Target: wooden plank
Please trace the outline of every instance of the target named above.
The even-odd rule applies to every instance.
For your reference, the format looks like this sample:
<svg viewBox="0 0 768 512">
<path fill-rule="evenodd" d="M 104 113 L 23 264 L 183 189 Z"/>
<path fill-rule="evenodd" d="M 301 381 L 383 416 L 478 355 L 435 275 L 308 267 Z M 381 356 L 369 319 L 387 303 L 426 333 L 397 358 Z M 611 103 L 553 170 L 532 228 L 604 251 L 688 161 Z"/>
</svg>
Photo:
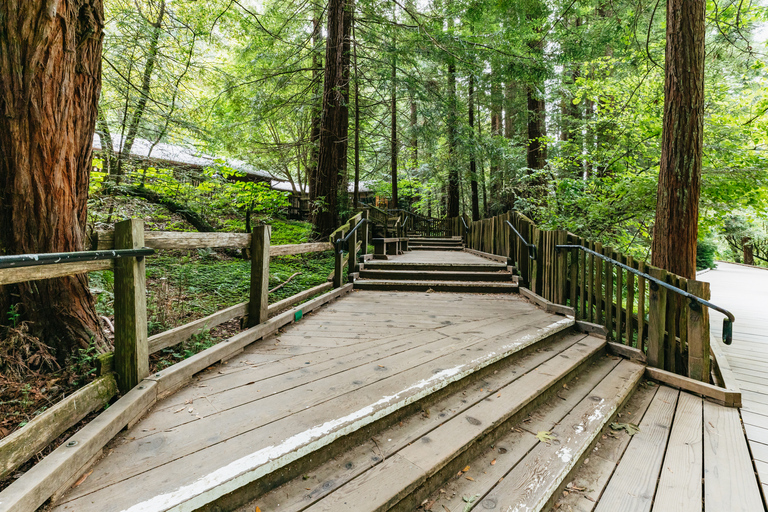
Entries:
<svg viewBox="0 0 768 512">
<path fill-rule="evenodd" d="M 627 290 L 627 297 L 625 310 L 627 315 L 627 320 L 625 323 L 625 338 L 627 346 L 642 347 L 641 343 L 636 345 L 634 339 L 636 331 L 633 327 L 633 323 L 631 319 L 635 311 L 635 276 L 632 272 L 627 272 L 626 280 Z M 632 268 L 637 268 L 635 260 L 632 256 L 628 256 L 627 259 L 626 264 Z M 641 323 L 640 319 L 637 324 Z"/>
<path fill-rule="evenodd" d="M 560 499 L 553 510 L 575 512 L 592 512 L 614 472 L 616 466 L 621 459 L 632 437 L 624 430 L 615 431 L 606 429 L 610 435 L 604 435 L 595 448 L 574 475 L 572 482 L 577 487 L 585 490 L 581 492 L 572 492 Z M 640 384 L 619 414 L 620 421 L 639 424 L 644 416 L 659 387 Z"/>
<path fill-rule="evenodd" d="M 333 249 L 332 243 L 323 242 L 321 243 L 309 243 L 285 245 L 270 245 L 269 250 L 269 256 L 273 257 L 311 253 L 328 251 Z"/>
<path fill-rule="evenodd" d="M 613 291 L 614 287 L 614 272 L 615 268 L 612 263 L 606 262 L 605 267 L 605 324 L 607 331 L 609 340 L 615 340 L 614 327 L 614 295 Z M 611 259 L 614 254 L 613 248 L 605 247 L 603 254 Z"/>
<path fill-rule="evenodd" d="M 663 348 L 664 354 L 664 369 L 677 374 L 677 316 L 678 306 L 682 306 L 681 297 L 678 293 L 668 291 L 666 305 L 666 318 L 665 323 L 666 335 Z M 677 286 L 677 276 L 669 272 L 666 276 L 666 281 L 673 286 Z"/>
<path fill-rule="evenodd" d="M 151 354 L 163 349 L 177 344 L 187 340 L 193 335 L 221 324 L 238 317 L 245 315 L 248 303 L 244 302 L 219 311 L 213 314 L 200 319 L 152 336 L 148 338 L 148 352 Z"/>
<path fill-rule="evenodd" d="M 604 320 L 604 312 L 605 302 L 603 299 L 603 259 L 595 257 L 595 273 L 594 290 L 595 296 L 596 314 L 594 319 L 594 323 L 605 325 Z M 603 254 L 603 248 L 601 243 L 595 243 L 594 251 L 600 254 Z M 610 332 L 607 332 L 607 336 L 610 336 Z"/>
<path fill-rule="evenodd" d="M 652 283 L 650 288 L 649 305 L 648 348 L 647 352 L 649 365 L 661 369 L 665 369 L 665 344 L 667 289 Z M 666 280 L 667 272 L 662 269 L 653 268 L 649 271 L 651 276 L 663 281 Z"/>
<path fill-rule="evenodd" d="M 114 290 L 114 315 L 115 319 L 114 358 L 114 366 L 120 391 L 125 394 L 149 374 L 146 299 L 146 278 L 145 259 L 141 258 L 121 258 L 115 261 Z M 136 219 L 128 219 L 115 224 L 115 245 L 117 249 L 136 249 L 144 246 L 143 233 L 143 221 Z"/>
<path fill-rule="evenodd" d="M 710 367 L 710 349 L 708 308 L 703 307 L 697 303 L 686 305 L 688 352 L 688 373 L 690 378 L 709 383 Z M 690 293 L 706 300 L 710 298 L 709 284 L 692 280 L 687 282 Z"/>
<path fill-rule="evenodd" d="M 616 291 L 615 314 L 615 333 L 616 331 L 615 341 L 621 343 L 624 336 L 624 327 L 622 323 L 622 316 L 624 307 L 623 292 L 623 272 L 621 268 L 617 266 L 616 269 L 616 278 L 615 287 Z M 626 263 L 626 259 L 620 252 L 614 252 L 614 259 L 622 263 Z"/>
<path fill-rule="evenodd" d="M 117 392 L 117 385 L 114 375 L 110 374 L 98 378 L 84 387 L 78 390 L 31 420 L 23 427 L 0 440 L 0 479 L 5 477 L 48 445 L 68 429 L 94 410 L 104 407 Z"/>
<path fill-rule="evenodd" d="M 686 393 L 681 393 L 676 411 L 653 506 L 653 512 L 701 512 L 703 461 L 702 399 Z"/>
<path fill-rule="evenodd" d="M 688 347 L 688 332 L 687 328 L 688 322 L 688 300 L 681 296 L 677 313 L 677 334 L 679 341 L 677 348 L 678 352 L 677 357 L 677 367 L 678 373 L 682 373 L 684 368 L 687 367 L 686 358 L 686 350 Z M 678 280 L 678 287 L 685 291 L 688 291 L 688 280 L 680 277 Z M 710 370 L 708 364 L 707 371 L 707 377 L 704 381 L 709 382 L 711 378 Z M 707 362 L 709 363 L 709 348 L 707 348 L 706 355 Z M 709 338 L 709 334 L 707 331 L 707 338 Z"/>
<path fill-rule="evenodd" d="M 588 313 L 584 310 L 587 306 L 586 295 L 586 276 L 588 272 L 586 254 L 583 250 L 577 250 L 578 256 L 579 281 L 578 286 L 579 290 L 578 294 L 579 304 L 579 308 L 578 308 L 580 319 L 584 320 L 588 320 Z M 586 242 L 584 238 L 579 238 L 578 241 L 579 245 L 586 247 Z"/>
<path fill-rule="evenodd" d="M 729 407 L 737 407 L 741 400 L 741 394 L 736 392 L 715 386 L 711 384 L 695 380 L 656 368 L 650 367 L 645 368 L 648 377 L 663 383 L 669 386 L 706 397 L 716 401 L 720 404 Z"/>
<path fill-rule="evenodd" d="M 738 410 L 720 406 L 704 401 L 704 497 L 705 511 L 751 512 L 764 510 L 757 480 L 754 474 L 749 452 L 740 421 Z"/>
<path fill-rule="evenodd" d="M 618 411 L 620 407 L 642 378 L 642 366 L 623 360 L 613 371 L 590 392 L 590 396 L 582 401 L 550 432 L 559 442 L 551 444 L 540 443 L 484 498 L 484 502 L 494 502 L 498 510 L 542 510 L 549 500 L 601 433 L 602 429 Z"/>
<path fill-rule="evenodd" d="M 595 510 L 599 512 L 648 512 L 651 508 L 673 418 L 679 392 L 670 388 L 661 386 L 639 426 L 640 431 L 632 437 L 628 447 Z"/>
<path fill-rule="evenodd" d="M 637 342 L 637 348 L 643 350 L 646 346 L 645 339 L 647 335 L 645 316 L 646 308 L 646 278 L 638 278 L 638 319 Z M 645 262 L 641 261 L 638 264 L 638 270 L 643 273 L 646 273 L 646 267 Z"/>
<path fill-rule="evenodd" d="M 103 270 L 112 270 L 114 267 L 114 260 L 98 260 L 94 261 L 75 262 L 33 266 L 29 267 L 9 268 L 0 269 L 0 286 L 17 283 L 47 279 Z"/>
<path fill-rule="evenodd" d="M 585 319 L 586 320 L 591 323 L 597 323 L 595 309 L 595 291 L 596 287 L 595 278 L 595 258 L 591 253 L 588 257 L 587 282 L 588 313 Z M 589 242 L 588 247 L 591 250 L 595 251 L 595 245 L 593 242 Z"/>
<path fill-rule="evenodd" d="M 268 320 L 269 269 L 269 258 L 271 226 L 267 225 L 257 225 L 252 229 L 251 258 L 250 289 L 247 317 L 244 324 L 249 328 Z"/>
</svg>

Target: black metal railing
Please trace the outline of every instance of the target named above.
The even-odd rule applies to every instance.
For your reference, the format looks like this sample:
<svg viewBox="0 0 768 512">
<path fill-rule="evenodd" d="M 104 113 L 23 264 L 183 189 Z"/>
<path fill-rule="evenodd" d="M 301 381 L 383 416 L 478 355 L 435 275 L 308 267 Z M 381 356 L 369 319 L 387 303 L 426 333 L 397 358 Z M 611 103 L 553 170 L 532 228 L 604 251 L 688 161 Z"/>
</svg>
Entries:
<svg viewBox="0 0 768 512">
<path fill-rule="evenodd" d="M 346 235 L 344 238 L 338 238 L 334 243 L 336 250 L 340 255 L 346 247 L 347 252 L 351 252 L 349 249 L 349 240 L 352 234 L 356 232 L 365 222 L 372 223 L 372 221 L 366 218 L 362 218 Z M 365 240 L 364 243 L 368 243 Z"/>
<path fill-rule="evenodd" d="M 732 342 L 732 337 L 733 323 L 735 319 L 734 315 L 729 311 L 708 301 L 663 281 L 648 274 L 640 271 L 597 252 L 580 245 L 556 245 L 554 250 L 558 251 L 564 249 L 576 249 L 599 258 L 616 266 L 645 279 L 651 283 L 651 287 L 660 286 L 680 295 L 690 300 L 692 305 L 696 303 L 723 313 L 726 317 L 723 321 L 723 326 L 722 341 L 729 346 Z"/>
<path fill-rule="evenodd" d="M 535 260 L 537 256 L 537 249 L 536 245 L 532 243 L 528 243 L 527 241 L 509 221 L 504 221 L 508 226 L 517 236 L 522 242 L 522 243 L 528 247 L 528 256 L 530 260 Z"/>
<path fill-rule="evenodd" d="M 149 248 L 142 248 L 140 249 L 124 249 L 97 251 L 86 251 L 62 253 L 31 254 L 0 256 L 0 269 L 11 268 L 16 268 L 64 263 L 68 263 L 125 258 L 142 257 L 154 254 L 156 250 Z"/>
</svg>

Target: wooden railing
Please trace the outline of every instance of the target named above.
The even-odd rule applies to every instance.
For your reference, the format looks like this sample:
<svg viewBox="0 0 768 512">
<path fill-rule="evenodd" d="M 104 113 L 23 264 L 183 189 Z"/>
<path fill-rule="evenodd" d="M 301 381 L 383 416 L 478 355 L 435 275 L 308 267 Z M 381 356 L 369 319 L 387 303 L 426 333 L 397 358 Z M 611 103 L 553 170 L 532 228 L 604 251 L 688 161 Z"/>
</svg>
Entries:
<svg viewBox="0 0 768 512">
<path fill-rule="evenodd" d="M 405 234 L 410 233 L 426 237 L 448 237 L 461 234 L 461 231 L 452 228 L 453 224 L 451 219 L 442 218 L 441 219 L 425 216 L 418 213 L 400 209 L 392 209 L 387 211 L 390 216 L 395 215 L 400 217 L 403 221 Z"/>
<path fill-rule="evenodd" d="M 710 299 L 709 284 L 677 276 L 617 251 L 561 230 L 550 231 L 539 229 L 531 220 L 515 211 L 485 219 L 468 223 L 467 247 L 473 250 L 507 257 L 519 276 L 520 284 L 553 303 L 573 308 L 576 319 L 603 326 L 608 340 L 638 349 L 644 353 L 650 366 L 705 382 L 710 382 L 710 359 L 709 308 L 655 282 L 578 248 L 557 248 L 564 245 L 581 246 L 704 300 Z M 455 230 L 461 221 L 459 217 L 449 220 Z M 507 222 L 518 232 L 520 237 L 511 229 Z M 534 251 L 527 243 L 536 246 Z"/>
</svg>

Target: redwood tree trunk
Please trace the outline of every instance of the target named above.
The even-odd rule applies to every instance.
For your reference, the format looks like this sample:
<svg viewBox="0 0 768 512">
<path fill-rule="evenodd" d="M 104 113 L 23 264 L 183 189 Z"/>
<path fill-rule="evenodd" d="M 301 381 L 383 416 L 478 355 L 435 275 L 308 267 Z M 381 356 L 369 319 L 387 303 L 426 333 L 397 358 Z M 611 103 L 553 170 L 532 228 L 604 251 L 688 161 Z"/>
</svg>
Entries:
<svg viewBox="0 0 768 512">
<path fill-rule="evenodd" d="M 667 37 L 665 83 L 665 99 L 661 161 L 657 197 L 657 206 L 652 247 L 652 264 L 689 279 L 695 278 L 699 203 L 703 145 L 705 32 L 705 0 L 667 0 Z"/>
<path fill-rule="evenodd" d="M 103 7 L 101 0 L 4 0 L 0 5 L 0 166 L 0 255 L 78 251 L 84 249 L 88 186 L 92 155 L 92 141 L 97 117 L 101 78 Z M 74 346 L 87 347 L 91 340 L 102 341 L 101 330 L 85 275 L 0 287 L 0 311 L 7 311 L 11 304 L 19 304 L 24 319 L 32 322 L 33 332 L 56 350 L 61 360 Z"/>
<path fill-rule="evenodd" d="M 326 60 L 323 91 L 323 113 L 320 128 L 317 178 L 314 194 L 309 196 L 313 204 L 312 219 L 318 234 L 325 236 L 334 231 L 338 223 L 338 195 L 339 175 L 343 171 L 347 157 L 348 135 L 348 88 L 350 61 L 350 36 L 353 6 L 351 0 L 330 0 L 327 9 L 327 21 Z"/>
<path fill-rule="evenodd" d="M 316 98 L 312 113 L 310 140 L 311 147 L 310 156 L 306 179 L 310 198 L 317 197 L 316 189 L 317 185 L 317 174 L 319 155 L 320 126 L 322 115 L 322 100 L 321 96 L 322 86 L 322 76 L 321 72 L 322 65 L 321 46 L 324 42 L 324 38 L 322 32 L 322 7 L 319 2 L 315 6 L 315 11 L 313 17 L 313 37 L 312 72 L 313 88 Z"/>
<path fill-rule="evenodd" d="M 447 196 L 447 217 L 459 217 L 459 172 L 458 167 L 455 163 L 453 157 L 456 147 L 456 129 L 458 121 L 456 99 L 456 65 L 452 58 L 448 66 L 448 93 L 449 109 L 447 119 L 448 151 L 449 156 L 448 161 L 449 169 L 448 173 Z"/>
<path fill-rule="evenodd" d="M 470 162 L 471 200 L 472 220 L 476 221 L 480 220 L 478 183 L 477 178 L 476 158 L 475 155 L 476 146 L 474 143 L 470 149 Z M 474 76 L 470 71 L 469 80 L 468 103 L 468 120 L 471 133 L 474 133 L 474 117 L 475 113 L 474 104 Z"/>
</svg>

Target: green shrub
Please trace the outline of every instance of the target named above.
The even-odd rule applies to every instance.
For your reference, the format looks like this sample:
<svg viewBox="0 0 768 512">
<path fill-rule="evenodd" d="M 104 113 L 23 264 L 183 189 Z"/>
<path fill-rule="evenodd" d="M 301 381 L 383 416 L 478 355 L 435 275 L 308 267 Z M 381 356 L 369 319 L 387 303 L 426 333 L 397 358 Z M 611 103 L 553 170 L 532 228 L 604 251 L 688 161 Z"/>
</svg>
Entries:
<svg viewBox="0 0 768 512">
<path fill-rule="evenodd" d="M 714 240 L 707 238 L 709 239 L 699 240 L 697 244 L 697 262 L 696 260 L 697 270 L 709 269 L 710 268 L 715 268 L 715 256 L 717 248 Z"/>
</svg>

